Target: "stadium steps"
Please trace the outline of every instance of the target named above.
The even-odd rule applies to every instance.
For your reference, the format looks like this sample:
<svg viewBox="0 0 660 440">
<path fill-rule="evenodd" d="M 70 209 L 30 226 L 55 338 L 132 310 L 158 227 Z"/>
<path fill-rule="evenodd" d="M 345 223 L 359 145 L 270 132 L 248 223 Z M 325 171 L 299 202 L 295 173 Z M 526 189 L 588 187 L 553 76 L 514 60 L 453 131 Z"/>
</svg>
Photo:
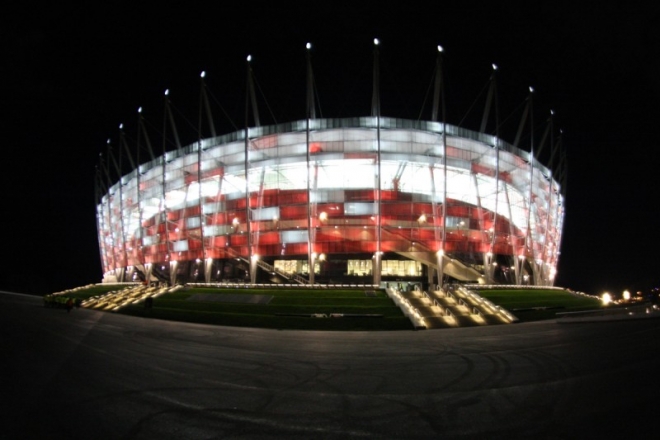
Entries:
<svg viewBox="0 0 660 440">
<path fill-rule="evenodd" d="M 301 276 L 296 274 L 288 273 L 282 271 L 276 268 L 272 265 L 261 260 L 257 260 L 257 267 L 269 273 L 275 273 L 284 278 L 288 280 L 292 280 L 301 285 L 309 285 L 309 281 L 305 278 Z M 227 253 L 231 256 L 239 259 L 243 261 L 249 265 L 249 260 L 246 258 L 241 256 L 231 248 L 227 248 Z"/>
<path fill-rule="evenodd" d="M 383 227 L 381 231 L 383 241 L 399 241 L 403 240 L 409 242 L 409 249 L 406 251 L 397 251 L 396 253 L 407 258 L 421 263 L 429 267 L 439 270 L 437 252 L 430 249 L 419 242 L 413 240 L 408 236 L 401 234 L 398 229 Z M 480 272 L 456 259 L 451 257 L 451 255 L 446 255 L 442 262 L 442 272 L 458 280 L 466 282 L 478 282 L 484 278 Z"/>
<path fill-rule="evenodd" d="M 82 307 L 99 310 L 108 311 L 116 311 L 128 305 L 141 302 L 150 297 L 160 296 L 170 289 L 166 287 L 161 287 L 138 285 L 133 285 L 116 291 L 112 291 L 100 296 L 93 297 L 80 303 Z"/>
<path fill-rule="evenodd" d="M 459 324 L 455 318 L 451 316 L 434 316 L 430 317 L 423 318 L 427 329 L 452 328 L 459 327 Z"/>
<path fill-rule="evenodd" d="M 429 292 L 415 291 L 397 292 L 407 306 L 414 309 L 414 317 L 424 327 L 428 329 L 506 324 L 516 322 L 517 318 L 502 308 L 497 306 L 474 292 L 461 287 L 452 287 L 448 290 L 437 290 Z"/>
</svg>

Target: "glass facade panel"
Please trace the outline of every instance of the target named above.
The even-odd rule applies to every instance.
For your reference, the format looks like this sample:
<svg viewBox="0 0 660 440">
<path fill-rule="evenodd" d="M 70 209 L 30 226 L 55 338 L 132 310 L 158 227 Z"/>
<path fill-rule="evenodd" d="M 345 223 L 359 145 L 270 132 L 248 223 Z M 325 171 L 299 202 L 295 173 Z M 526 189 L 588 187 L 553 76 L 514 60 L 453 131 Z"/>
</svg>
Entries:
<svg viewBox="0 0 660 440">
<path fill-rule="evenodd" d="M 244 131 L 203 140 L 199 151 L 197 142 L 140 167 L 144 174 L 133 171 L 119 180 L 98 203 L 97 214 L 101 255 L 105 271 L 153 263 L 169 267 L 169 261 L 193 261 L 198 259 L 247 260 L 254 255 L 272 262 L 283 256 L 308 264 L 312 254 L 341 255 L 349 275 L 373 273 L 372 257 L 380 252 L 396 254 L 399 260 L 385 259 L 381 264 L 382 274 L 422 276 L 423 265 L 439 250 L 474 267 L 483 268 L 484 255 L 491 252 L 517 262 L 519 255 L 545 269 L 534 274 L 536 284 L 552 284 L 549 275 L 556 267 L 563 222 L 563 199 L 560 188 L 547 169 L 536 162 L 529 164 L 529 154 L 490 136 L 447 125 L 446 149 L 443 143 L 442 124 L 382 118 L 365 118 L 310 121 L 314 129 L 305 134 L 306 121 L 250 129 L 250 141 L 244 142 Z M 296 266 L 296 273 L 306 272 L 302 266 Z"/>
</svg>

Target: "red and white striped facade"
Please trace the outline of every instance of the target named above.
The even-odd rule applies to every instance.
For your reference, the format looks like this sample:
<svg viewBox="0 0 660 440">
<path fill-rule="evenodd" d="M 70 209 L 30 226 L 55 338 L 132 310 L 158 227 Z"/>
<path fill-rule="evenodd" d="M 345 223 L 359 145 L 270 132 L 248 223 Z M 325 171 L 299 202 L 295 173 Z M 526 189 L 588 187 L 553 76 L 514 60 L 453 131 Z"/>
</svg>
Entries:
<svg viewBox="0 0 660 440">
<path fill-rule="evenodd" d="M 217 280 L 214 263 L 239 259 L 249 264 L 252 283 L 263 267 L 283 267 L 284 262 L 303 262 L 286 269 L 314 283 L 324 279 L 323 268 L 309 271 L 323 261 L 350 262 L 338 272 L 377 283 L 402 276 L 397 262 L 413 262 L 424 270 L 414 273 L 431 281 L 445 279 L 489 283 L 552 285 L 557 267 L 564 214 L 564 201 L 561 189 L 550 170 L 526 152 L 495 137 L 446 124 L 381 117 L 366 117 L 347 119 L 310 119 L 272 126 L 261 126 L 197 142 L 144 163 L 109 187 L 96 207 L 102 265 L 107 278 L 126 278 L 134 268 L 148 274 L 156 265 L 177 282 L 177 264 L 197 265 L 195 276 L 208 282 Z M 365 263 L 367 269 L 352 269 Z"/>
</svg>

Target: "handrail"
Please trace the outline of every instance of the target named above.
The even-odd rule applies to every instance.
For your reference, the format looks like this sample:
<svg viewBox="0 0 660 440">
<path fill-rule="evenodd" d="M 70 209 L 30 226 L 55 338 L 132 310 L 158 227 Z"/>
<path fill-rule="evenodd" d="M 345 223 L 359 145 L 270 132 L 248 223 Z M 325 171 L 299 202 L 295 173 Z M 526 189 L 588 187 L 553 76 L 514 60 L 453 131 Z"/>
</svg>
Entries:
<svg viewBox="0 0 660 440">
<path fill-rule="evenodd" d="M 309 284 L 307 279 L 303 277 L 296 274 L 289 274 L 281 271 L 276 268 L 268 263 L 261 260 L 257 260 L 257 266 L 261 268 L 270 272 L 274 272 L 288 279 L 292 279 L 300 284 Z M 242 260 L 247 263 L 249 263 L 248 259 L 242 256 L 232 249 L 230 248 L 226 248 L 227 253 L 234 258 L 238 258 Z"/>
</svg>

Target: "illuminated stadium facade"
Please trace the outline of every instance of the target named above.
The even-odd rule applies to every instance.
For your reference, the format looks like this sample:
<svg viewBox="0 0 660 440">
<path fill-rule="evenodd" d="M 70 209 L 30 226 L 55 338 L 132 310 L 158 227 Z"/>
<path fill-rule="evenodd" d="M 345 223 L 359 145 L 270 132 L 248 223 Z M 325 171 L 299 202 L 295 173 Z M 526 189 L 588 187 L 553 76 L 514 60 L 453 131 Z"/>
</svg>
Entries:
<svg viewBox="0 0 660 440">
<path fill-rule="evenodd" d="M 533 154 L 491 135 L 453 126 L 437 120 L 440 87 L 436 87 L 434 114 L 431 121 L 413 121 L 380 116 L 376 72 L 372 116 L 341 119 L 317 119 L 308 91 L 308 119 L 270 126 L 255 125 L 223 136 L 211 136 L 150 158 L 114 183 L 109 176 L 110 160 L 103 167 L 106 176 L 99 179 L 97 218 L 104 281 L 158 280 L 167 282 L 336 283 L 379 284 L 404 281 L 431 283 L 459 282 L 495 284 L 553 285 L 559 254 L 565 199 L 551 167 L 542 166 Z"/>
</svg>

